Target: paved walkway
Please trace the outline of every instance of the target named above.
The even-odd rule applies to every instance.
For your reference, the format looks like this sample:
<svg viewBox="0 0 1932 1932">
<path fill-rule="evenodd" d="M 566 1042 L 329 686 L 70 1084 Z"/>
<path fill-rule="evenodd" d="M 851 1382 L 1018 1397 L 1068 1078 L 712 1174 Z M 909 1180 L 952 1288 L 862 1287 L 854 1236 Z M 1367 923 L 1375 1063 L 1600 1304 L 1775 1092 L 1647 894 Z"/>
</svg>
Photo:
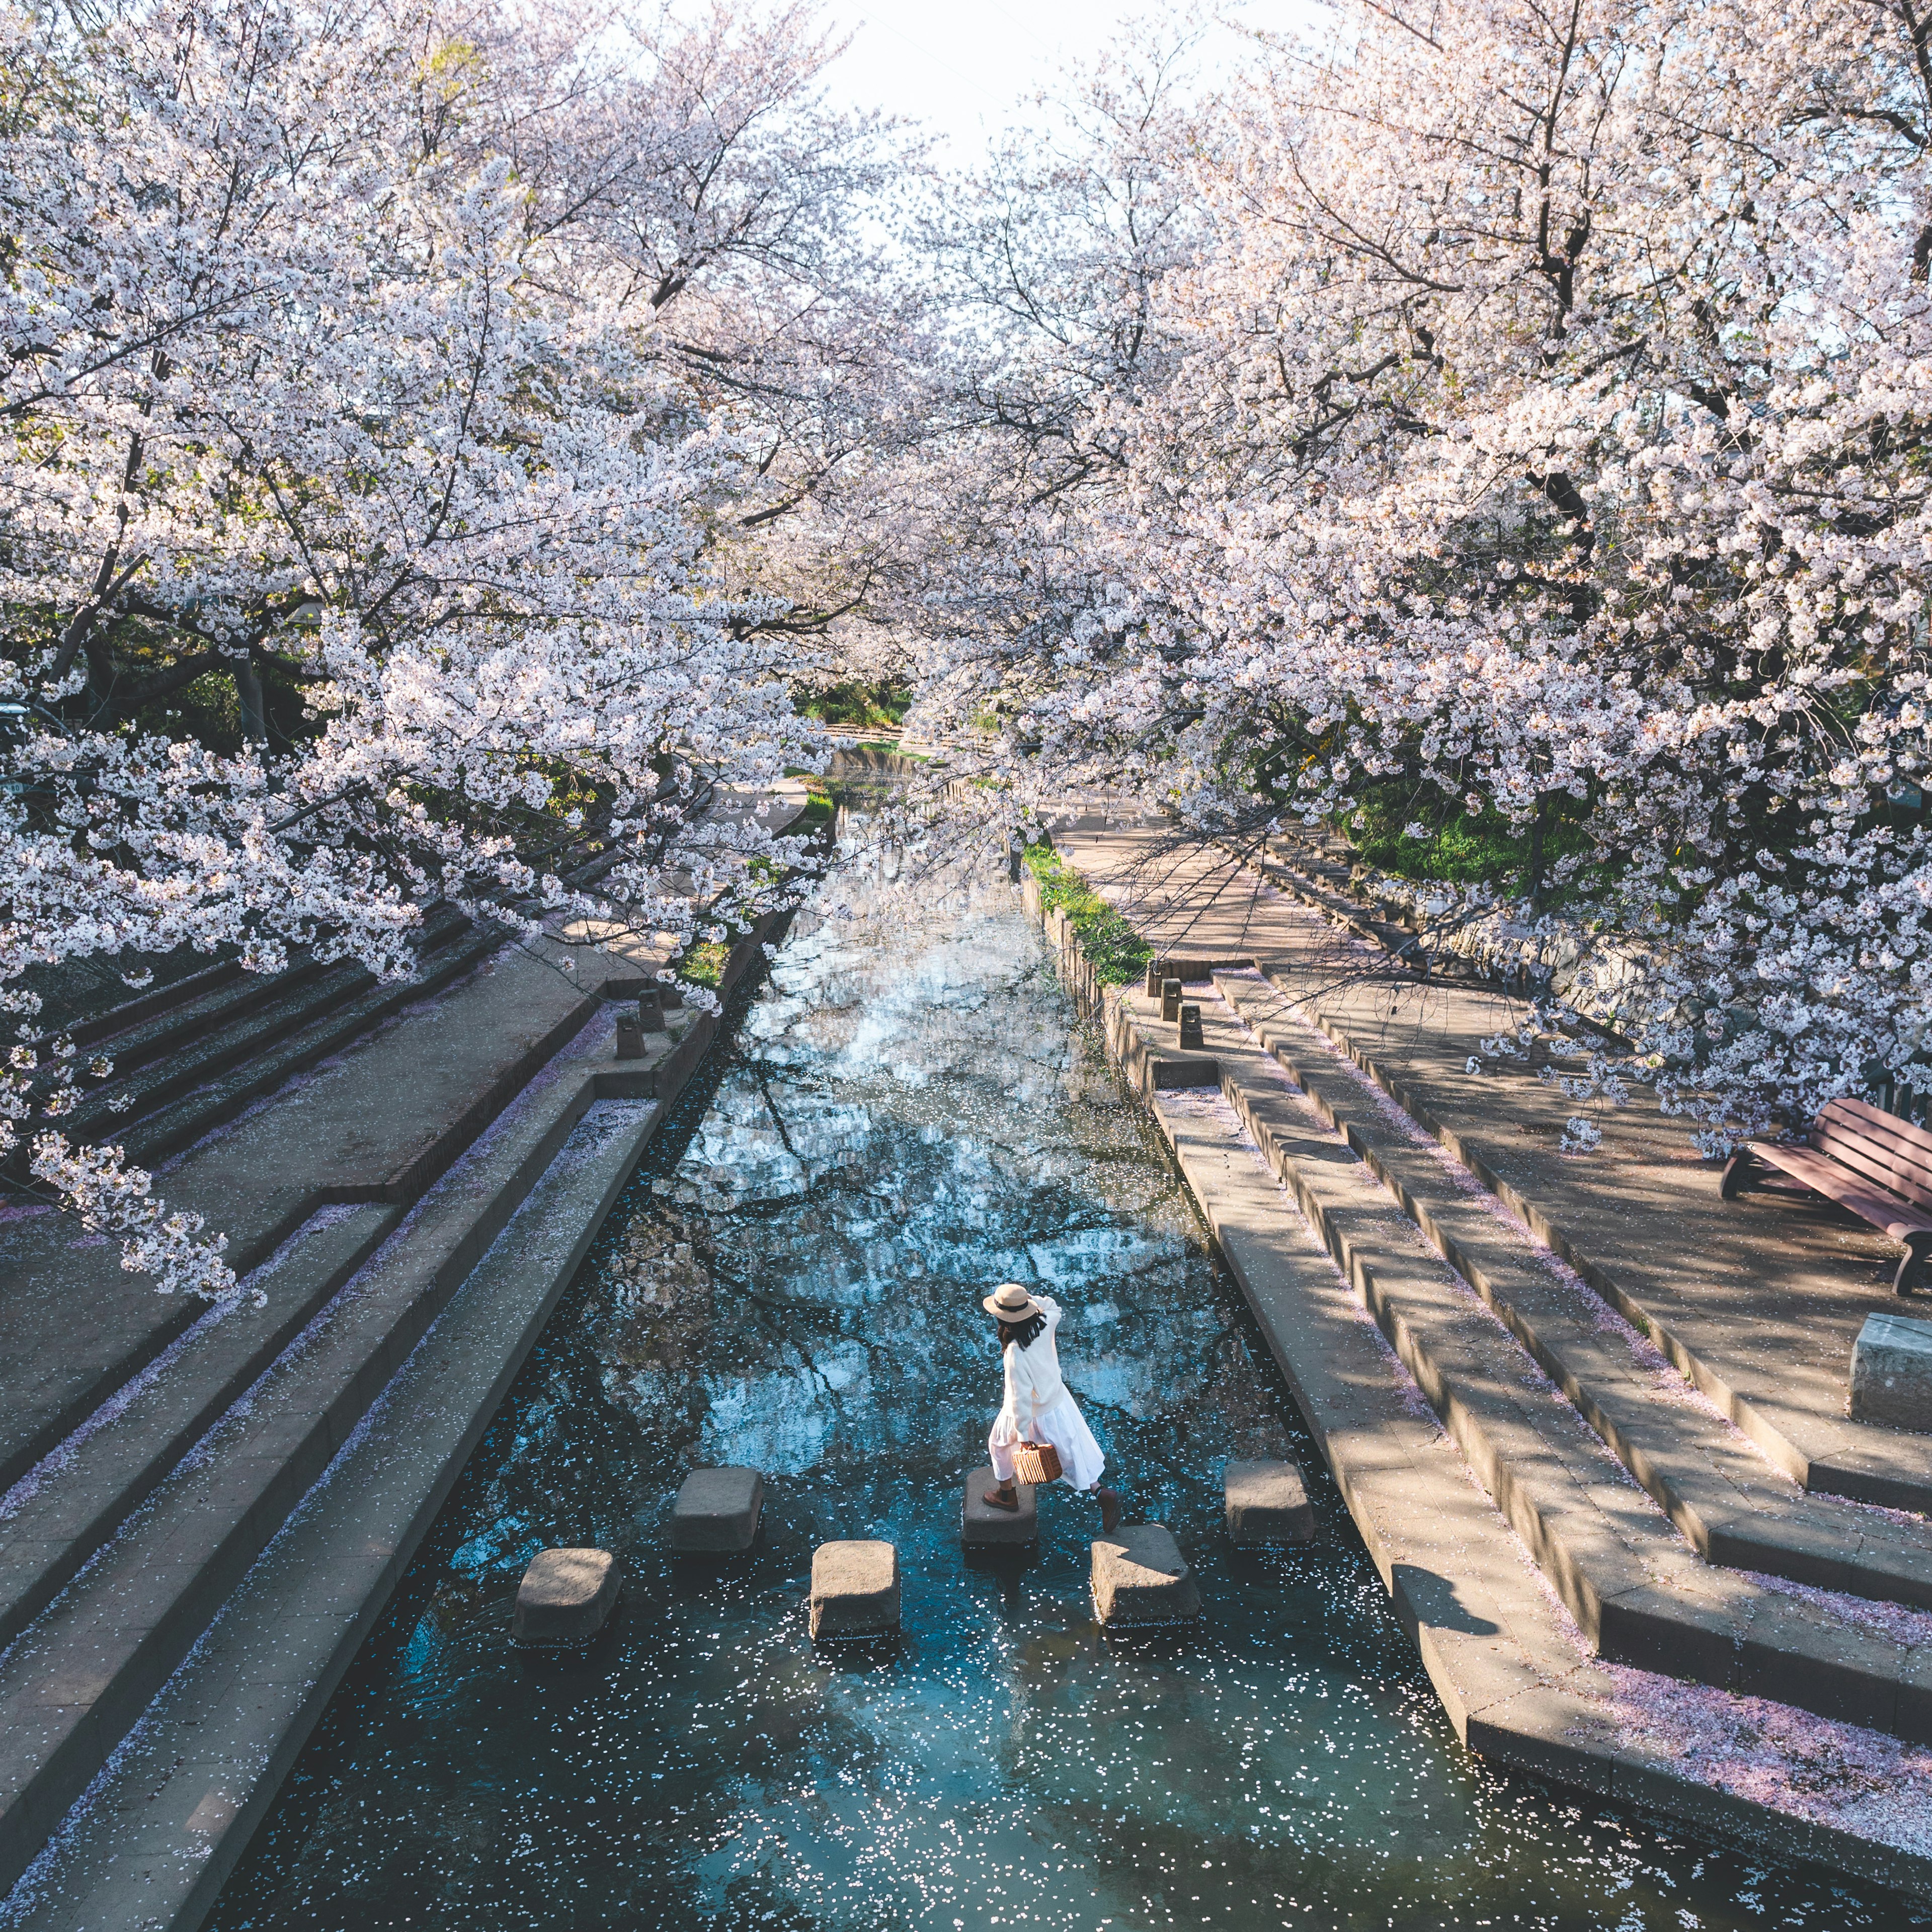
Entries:
<svg viewBox="0 0 1932 1932">
<path fill-rule="evenodd" d="M 1647 1323 L 1684 1372 L 1783 1468 L 1808 1487 L 1897 1507 L 1932 1511 L 1932 1438 L 1851 1423 L 1845 1416 L 1852 1345 L 1868 1314 L 1898 1309 L 1888 1286 L 1896 1247 L 1834 1204 L 1766 1192 L 1720 1202 L 1718 1166 L 1697 1156 L 1683 1122 L 1663 1116 L 1642 1091 L 1628 1107 L 1595 1112 L 1604 1144 L 1589 1156 L 1565 1156 L 1557 1146 L 1572 1104 L 1534 1073 L 1481 1052 L 1481 1041 L 1520 1018 L 1525 1005 L 1493 987 L 1420 980 L 1218 850 L 1179 842 L 1168 830 L 1088 821 L 1057 836 L 1064 852 L 1161 952 L 1254 959 L 1293 1006 L 1376 1078 L 1629 1318 Z"/>
<path fill-rule="evenodd" d="M 1838 1428 L 1834 1450 L 1906 1468 L 1918 1440 L 1848 1426 L 1828 1412 L 1828 1365 L 1794 1392 L 1761 1365 L 1774 1348 L 1802 1359 L 1808 1318 L 1856 1322 L 1864 1306 L 1890 1306 L 1868 1239 L 1841 1245 L 1827 1216 L 1801 1214 L 1795 1238 L 1722 1227 L 1714 1168 L 1674 1155 L 1678 1124 L 1631 1111 L 1604 1154 L 1571 1160 L 1536 1140 L 1556 1127 L 1540 1083 L 1468 1076 L 1463 1028 L 1492 1032 L 1512 1004 L 1479 988 L 1426 986 L 1211 850 L 1180 848 L 1162 832 L 1093 822 L 1056 835 L 1056 844 L 1190 980 L 1204 1039 L 1187 1051 L 1138 986 L 1106 994 L 1109 1048 L 1150 1104 L 1276 1354 L 1457 1730 L 1478 1752 L 1930 1893 L 1920 1798 L 1932 1761 L 1932 1536 L 1922 1518 L 1867 1508 L 1806 1487 L 1658 1353 L 1659 1323 L 1620 1320 L 1614 1308 L 1675 1292 L 1684 1326 L 1765 1406 L 1790 1430 Z M 1672 1222 L 1696 1217 L 1690 1241 L 1748 1258 L 1755 1299 L 1730 1282 L 1706 1296 Z M 1069 986 L 1090 1003 L 1094 986 L 1063 920 L 1046 919 Z M 1588 1281 L 1526 1223 L 1540 1220 L 1592 1270 Z M 1740 1342 L 1720 1315 L 1738 1309 L 1755 1324 Z"/>
</svg>

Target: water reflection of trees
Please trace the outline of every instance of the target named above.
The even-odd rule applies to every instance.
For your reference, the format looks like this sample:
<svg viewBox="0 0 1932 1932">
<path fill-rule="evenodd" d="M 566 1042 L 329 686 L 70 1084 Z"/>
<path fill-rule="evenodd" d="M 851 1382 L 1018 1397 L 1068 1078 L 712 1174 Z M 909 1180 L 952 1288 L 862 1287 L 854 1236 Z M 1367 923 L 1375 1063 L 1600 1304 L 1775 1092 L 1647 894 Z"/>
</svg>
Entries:
<svg viewBox="0 0 1932 1932">
<path fill-rule="evenodd" d="M 1228 1318 L 1192 1214 L 1089 1033 L 1076 1028 L 1011 888 L 1002 880 L 942 892 L 923 916 L 896 922 L 808 916 L 794 932 L 742 1028 L 736 1058 L 675 1172 L 662 1179 L 621 1234 L 596 1329 L 606 1391 L 657 1442 L 709 1460 L 743 1460 L 792 1474 L 892 1451 L 909 1462 L 955 1465 L 998 1400 L 998 1361 L 976 1298 L 997 1279 L 1022 1279 L 1057 1295 L 1069 1310 L 1064 1348 L 1070 1378 L 1104 1435 L 1159 1423 L 1175 1442 L 1188 1433 L 1187 1414 L 1211 1394 L 1267 1438 L 1271 1404 Z"/>
</svg>

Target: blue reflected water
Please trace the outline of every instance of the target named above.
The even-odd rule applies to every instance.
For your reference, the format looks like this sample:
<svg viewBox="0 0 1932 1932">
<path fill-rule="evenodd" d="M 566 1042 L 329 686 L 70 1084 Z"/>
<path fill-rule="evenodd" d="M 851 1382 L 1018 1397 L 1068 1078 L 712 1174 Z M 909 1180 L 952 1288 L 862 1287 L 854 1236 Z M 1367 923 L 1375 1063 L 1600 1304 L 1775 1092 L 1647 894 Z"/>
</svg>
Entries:
<svg viewBox="0 0 1932 1932">
<path fill-rule="evenodd" d="M 797 922 L 704 1088 L 668 1123 L 209 1921 L 220 1930 L 695 1928 L 703 1932 L 1264 1928 L 1888 1927 L 1925 1922 L 1899 1901 L 1813 1870 L 1775 1866 L 1475 1763 L 1461 1752 L 1282 1388 L 1161 1155 L 1069 1012 L 1012 890 L 1001 882 L 934 892 L 916 922 Z M 1046 1284 L 1068 1309 L 1061 1357 L 1130 1508 L 1172 1526 L 1201 1576 L 1205 1621 L 1188 1634 L 1103 1639 L 1085 1588 L 1094 1506 L 1061 1490 L 1042 1497 L 1041 1544 L 1030 1559 L 969 1562 L 957 1541 L 960 1490 L 999 1398 L 998 1364 L 977 1297 L 1004 1277 Z M 530 1658 L 506 1642 L 517 1577 L 536 1548 L 593 1541 L 624 1552 L 628 1583 L 613 1627 L 580 1658 Z M 903 1635 L 845 1654 L 814 1652 L 802 1607 L 816 1542 L 867 1535 L 897 1543 L 905 1581 Z M 674 1567 L 662 1549 L 662 1516 L 688 1466 L 751 1462 L 771 1478 L 761 1544 L 743 1559 Z M 1312 1477 L 1324 1534 L 1305 1550 L 1234 1552 L 1219 1531 L 1219 1471 L 1228 1456 L 1290 1453 Z"/>
</svg>

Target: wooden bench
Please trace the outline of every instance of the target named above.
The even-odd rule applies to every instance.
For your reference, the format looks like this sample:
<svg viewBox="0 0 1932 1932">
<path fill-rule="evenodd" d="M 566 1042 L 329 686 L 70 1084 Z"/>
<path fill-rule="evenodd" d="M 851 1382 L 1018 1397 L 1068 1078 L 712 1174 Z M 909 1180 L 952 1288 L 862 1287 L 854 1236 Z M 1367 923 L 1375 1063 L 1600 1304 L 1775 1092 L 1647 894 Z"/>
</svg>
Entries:
<svg viewBox="0 0 1932 1932">
<path fill-rule="evenodd" d="M 1720 1180 L 1720 1197 L 1729 1202 L 1752 1184 L 1760 1162 L 1781 1170 L 1814 1191 L 1835 1200 L 1905 1246 L 1892 1286 L 1898 1294 L 1908 1294 L 1918 1286 L 1932 1244 L 1932 1134 L 1857 1100 L 1840 1099 L 1829 1102 L 1811 1126 L 1807 1144 L 1750 1142 L 1732 1155 Z"/>
</svg>

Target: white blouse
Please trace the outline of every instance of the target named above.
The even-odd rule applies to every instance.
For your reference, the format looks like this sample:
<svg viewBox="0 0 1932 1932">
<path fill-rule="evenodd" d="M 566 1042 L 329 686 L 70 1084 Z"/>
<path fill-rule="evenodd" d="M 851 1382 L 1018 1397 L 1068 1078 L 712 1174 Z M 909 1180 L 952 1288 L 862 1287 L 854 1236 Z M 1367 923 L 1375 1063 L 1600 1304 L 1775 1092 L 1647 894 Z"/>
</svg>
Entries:
<svg viewBox="0 0 1932 1932">
<path fill-rule="evenodd" d="M 1004 1348 L 1004 1404 L 989 1435 L 988 1445 L 995 1473 L 1009 1480 L 1012 1473 L 1009 1452 L 1022 1440 L 1052 1444 L 1060 1454 L 1062 1482 L 1077 1490 L 1089 1490 L 1098 1484 L 1104 1470 L 1105 1456 L 1061 1377 L 1054 1336 L 1062 1312 L 1050 1298 L 1035 1298 L 1046 1318 L 1046 1327 L 1026 1348 L 1010 1343 Z"/>
<path fill-rule="evenodd" d="M 1013 1431 L 1016 1439 L 1033 1439 L 1040 1419 L 1067 1396 L 1058 1364 L 1054 1335 L 1062 1312 L 1052 1298 L 1035 1297 L 1046 1318 L 1046 1328 L 1026 1348 L 1010 1342 L 1004 1348 L 1004 1397 L 999 1420 Z"/>
</svg>

